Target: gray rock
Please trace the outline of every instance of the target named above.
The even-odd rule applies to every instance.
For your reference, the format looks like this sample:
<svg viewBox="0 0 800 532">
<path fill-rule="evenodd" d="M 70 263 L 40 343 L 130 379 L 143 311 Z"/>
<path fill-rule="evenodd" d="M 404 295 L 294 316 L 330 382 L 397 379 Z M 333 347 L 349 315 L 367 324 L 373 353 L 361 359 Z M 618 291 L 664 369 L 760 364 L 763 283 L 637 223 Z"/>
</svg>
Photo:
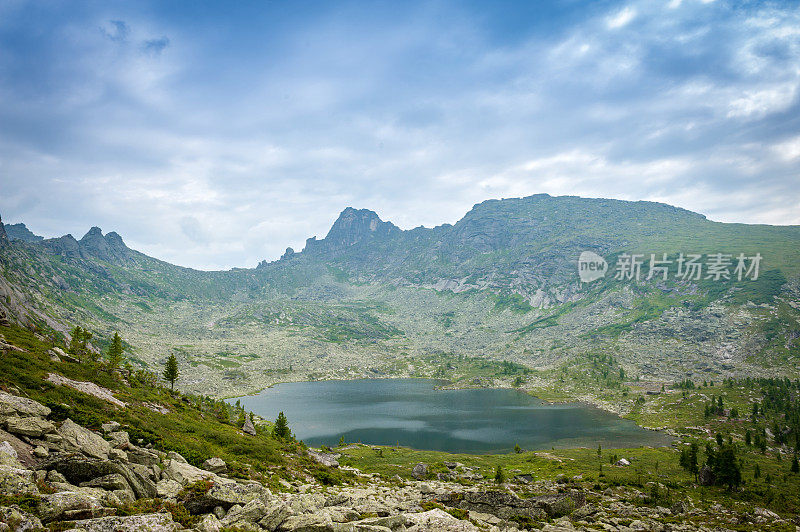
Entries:
<svg viewBox="0 0 800 532">
<path fill-rule="evenodd" d="M 46 418 L 51 412 L 49 408 L 34 400 L 12 395 L 4 392 L 0 392 L 0 419 L 5 419 L 12 416 L 29 417 L 37 417 Z"/>
<path fill-rule="evenodd" d="M 308 452 L 309 457 L 310 457 L 317 462 L 327 467 L 331 467 L 338 468 L 339 464 L 337 460 L 337 456 L 335 454 L 322 452 L 309 449 Z"/>
<path fill-rule="evenodd" d="M 48 522 L 61 519 L 67 516 L 69 512 L 73 513 L 77 510 L 81 510 L 91 512 L 98 511 L 103 507 L 99 499 L 79 492 L 62 492 L 42 496 L 38 505 L 38 512 L 44 522 Z"/>
<path fill-rule="evenodd" d="M 130 445 L 130 441 L 128 432 L 124 431 L 114 431 L 107 433 L 108 440 L 113 447 L 119 449 L 126 449 Z"/>
<path fill-rule="evenodd" d="M 9 530 L 16 532 L 38 531 L 44 529 L 40 519 L 16 507 L 0 507 L 0 523 L 7 524 Z"/>
<path fill-rule="evenodd" d="M 107 458 L 112 446 L 101 437 L 93 432 L 75 423 L 70 419 L 66 419 L 58 429 L 58 434 L 63 438 L 65 443 L 74 449 L 82 452 L 88 456 L 96 458 Z"/>
<path fill-rule="evenodd" d="M 194 527 L 197 532 L 218 532 L 223 527 L 217 517 L 213 514 L 206 514 L 203 518 L 199 524 Z"/>
<path fill-rule="evenodd" d="M 121 426 L 118 422 L 114 421 L 110 421 L 105 423 L 104 422 L 101 426 L 101 430 L 102 429 L 104 433 L 112 433 L 119 430 Z"/>
<path fill-rule="evenodd" d="M 167 513 L 158 513 L 154 514 L 137 515 L 124 517 L 112 516 L 90 519 L 75 521 L 75 528 L 89 532 L 172 532 L 183 528 L 178 524 L 173 521 L 171 514 Z"/>
<path fill-rule="evenodd" d="M 308 515 L 290 516 L 276 529 L 282 532 L 334 532 L 334 525 L 329 516 L 325 514 L 321 515 L 307 514 Z"/>
<path fill-rule="evenodd" d="M 165 479 L 156 483 L 157 496 L 160 498 L 176 498 L 182 489 L 182 485 L 174 480 L 169 479 Z"/>
<path fill-rule="evenodd" d="M 119 490 L 129 490 L 130 487 L 124 476 L 118 473 L 114 473 L 83 482 L 79 485 L 82 487 L 95 487 L 110 491 Z"/>
<path fill-rule="evenodd" d="M 202 468 L 209 471 L 213 473 L 225 473 L 227 470 L 227 465 L 222 459 L 217 457 L 213 457 L 206 460 L 202 463 Z"/>
<path fill-rule="evenodd" d="M 193 482 L 207 478 L 212 478 L 216 476 L 213 473 L 193 466 L 187 463 L 172 459 L 166 459 L 163 471 L 164 478 L 175 480 L 183 486 Z"/>
<path fill-rule="evenodd" d="M 157 466 L 161 461 L 158 454 L 156 452 L 138 447 L 129 446 L 127 450 L 128 460 L 133 463 L 143 465 L 148 467 Z"/>
<path fill-rule="evenodd" d="M 157 494 L 155 483 L 144 474 L 137 471 L 131 466 L 117 462 L 97 459 L 85 459 L 77 457 L 67 457 L 54 460 L 42 465 L 47 469 L 54 469 L 60 473 L 70 482 L 77 485 L 97 478 L 116 473 L 123 476 L 137 498 L 154 498 Z"/>
<path fill-rule="evenodd" d="M 265 529 L 272 532 L 278 529 L 278 527 L 294 514 L 288 504 L 282 503 L 269 506 L 267 512 L 258 524 Z"/>
<path fill-rule="evenodd" d="M 413 468 L 411 473 L 414 478 L 421 480 L 427 478 L 428 472 L 428 466 L 424 463 L 421 462 L 416 464 Z"/>
<path fill-rule="evenodd" d="M 38 489 L 35 483 L 35 476 L 33 471 L 17 467 L 5 465 L 0 465 L 0 493 L 7 494 L 38 494 Z"/>
<path fill-rule="evenodd" d="M 244 424 L 242 428 L 243 432 L 250 435 L 256 435 L 256 431 L 252 421 L 249 415 L 246 415 Z"/>
<path fill-rule="evenodd" d="M 55 431 L 55 425 L 49 421 L 38 417 L 12 417 L 7 420 L 6 425 L 8 432 L 32 438 L 40 438 L 46 434 L 51 433 Z"/>
</svg>

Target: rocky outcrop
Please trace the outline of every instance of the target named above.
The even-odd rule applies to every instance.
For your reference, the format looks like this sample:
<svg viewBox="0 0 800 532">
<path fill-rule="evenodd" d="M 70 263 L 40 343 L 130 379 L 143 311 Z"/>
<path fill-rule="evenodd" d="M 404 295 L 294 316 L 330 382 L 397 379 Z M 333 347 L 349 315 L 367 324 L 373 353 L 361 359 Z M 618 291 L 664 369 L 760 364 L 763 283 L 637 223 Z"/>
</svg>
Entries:
<svg viewBox="0 0 800 532">
<path fill-rule="evenodd" d="M 110 403 L 118 407 L 122 408 L 126 407 L 126 403 L 114 397 L 111 390 L 102 387 L 92 382 L 76 381 L 53 373 L 47 375 L 46 380 L 54 384 L 67 386 Z"/>
<path fill-rule="evenodd" d="M 348 206 L 339 216 L 324 239 L 319 241 L 315 237 L 307 240 L 304 252 L 308 253 L 333 252 L 340 251 L 359 244 L 380 240 L 385 240 L 401 233 L 400 229 L 390 222 L 383 222 L 375 212 L 367 209 L 357 210 Z"/>
<path fill-rule="evenodd" d="M 28 229 L 24 223 L 18 223 L 16 224 L 5 224 L 4 228 L 8 238 L 11 241 L 17 240 L 32 243 L 43 241 L 43 237 L 35 234 Z"/>
<path fill-rule="evenodd" d="M 4 247 L 9 245 L 10 243 L 9 239 L 6 232 L 5 228 L 2 222 L 2 220 L 0 217 L 0 247 Z"/>
</svg>

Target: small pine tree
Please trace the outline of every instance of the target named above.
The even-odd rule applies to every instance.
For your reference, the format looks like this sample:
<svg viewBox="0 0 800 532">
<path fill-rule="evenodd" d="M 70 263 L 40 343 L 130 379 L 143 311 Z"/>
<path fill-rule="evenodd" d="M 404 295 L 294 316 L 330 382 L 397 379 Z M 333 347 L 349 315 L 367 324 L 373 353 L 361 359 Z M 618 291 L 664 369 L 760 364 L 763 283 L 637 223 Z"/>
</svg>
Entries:
<svg viewBox="0 0 800 532">
<path fill-rule="evenodd" d="M 341 436 L 339 442 L 338 446 L 341 447 L 345 446 L 345 443 L 344 436 Z"/>
<path fill-rule="evenodd" d="M 495 477 L 494 477 L 497 484 L 503 484 L 505 481 L 505 475 L 503 470 L 501 466 L 499 465 L 498 465 L 495 472 Z"/>
<path fill-rule="evenodd" d="M 797 455 L 795 455 L 792 460 L 791 469 L 790 469 L 792 473 L 796 473 L 800 472 L 800 462 L 799 464 Z"/>
<path fill-rule="evenodd" d="M 179 376 L 179 372 L 177 360 L 173 353 L 171 354 L 167 360 L 165 367 L 163 377 L 164 375 L 165 380 L 169 381 L 171 385 L 171 388 L 174 392 L 174 384 Z"/>
<path fill-rule="evenodd" d="M 517 444 L 515 442 L 514 450 L 516 454 L 521 454 L 523 451 L 521 447 Z"/>
<path fill-rule="evenodd" d="M 118 333 L 115 333 L 106 355 L 106 363 L 108 372 L 113 374 L 120 366 L 123 360 L 123 347 L 121 338 Z"/>
<path fill-rule="evenodd" d="M 278 415 L 273 428 L 273 434 L 276 438 L 281 439 L 288 439 L 291 434 L 285 414 L 281 411 Z"/>
</svg>

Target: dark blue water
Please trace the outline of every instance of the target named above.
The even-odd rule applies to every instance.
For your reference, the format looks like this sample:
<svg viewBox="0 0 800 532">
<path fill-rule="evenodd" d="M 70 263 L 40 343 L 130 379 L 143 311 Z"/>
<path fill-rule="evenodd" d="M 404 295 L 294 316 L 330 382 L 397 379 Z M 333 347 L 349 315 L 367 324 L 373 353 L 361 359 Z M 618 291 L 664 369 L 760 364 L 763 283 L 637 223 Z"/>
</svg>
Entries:
<svg viewBox="0 0 800 532">
<path fill-rule="evenodd" d="M 401 445 L 419 449 L 465 453 L 510 452 L 516 443 L 528 450 L 586 446 L 610 448 L 669 445 L 671 439 L 662 433 L 642 429 L 632 422 L 595 408 L 579 404 L 548 404 L 516 390 L 500 389 L 434 390 L 437 381 L 418 379 L 347 380 L 279 384 L 256 395 L 239 398 L 244 408 L 273 421 L 280 410 L 284 412 L 296 437 L 313 446 L 337 444 L 343 435 L 345 441 L 381 445 Z"/>
</svg>

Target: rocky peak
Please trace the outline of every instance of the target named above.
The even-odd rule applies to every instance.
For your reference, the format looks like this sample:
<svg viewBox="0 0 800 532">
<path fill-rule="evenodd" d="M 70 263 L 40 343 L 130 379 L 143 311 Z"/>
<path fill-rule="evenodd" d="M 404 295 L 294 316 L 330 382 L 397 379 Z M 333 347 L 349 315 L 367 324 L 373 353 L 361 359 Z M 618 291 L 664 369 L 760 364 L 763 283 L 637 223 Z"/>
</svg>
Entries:
<svg viewBox="0 0 800 532">
<path fill-rule="evenodd" d="M 390 222 L 385 222 L 373 211 L 366 209 L 356 209 L 349 207 L 343 210 L 324 239 L 318 242 L 315 238 L 307 240 L 306 250 L 322 248 L 329 250 L 346 248 L 364 242 L 387 237 L 400 232 L 400 229 Z"/>
<path fill-rule="evenodd" d="M 28 242 L 39 242 L 43 240 L 43 237 L 35 234 L 28 229 L 24 223 L 19 223 L 15 224 L 6 224 L 4 228 L 7 235 L 8 239 L 12 241 L 17 240 Z"/>
</svg>

